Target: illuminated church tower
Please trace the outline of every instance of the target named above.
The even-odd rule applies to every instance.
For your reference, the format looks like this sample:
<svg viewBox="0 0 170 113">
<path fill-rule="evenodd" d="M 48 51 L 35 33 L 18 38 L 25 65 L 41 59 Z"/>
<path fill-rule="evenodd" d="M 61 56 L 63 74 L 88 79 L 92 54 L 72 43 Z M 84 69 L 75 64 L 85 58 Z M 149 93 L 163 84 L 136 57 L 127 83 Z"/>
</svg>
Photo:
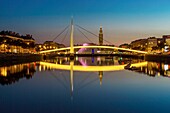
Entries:
<svg viewBox="0 0 170 113">
<path fill-rule="evenodd" d="M 100 46 L 103 45 L 103 32 L 102 27 L 100 27 L 99 34 L 99 44 Z"/>
</svg>

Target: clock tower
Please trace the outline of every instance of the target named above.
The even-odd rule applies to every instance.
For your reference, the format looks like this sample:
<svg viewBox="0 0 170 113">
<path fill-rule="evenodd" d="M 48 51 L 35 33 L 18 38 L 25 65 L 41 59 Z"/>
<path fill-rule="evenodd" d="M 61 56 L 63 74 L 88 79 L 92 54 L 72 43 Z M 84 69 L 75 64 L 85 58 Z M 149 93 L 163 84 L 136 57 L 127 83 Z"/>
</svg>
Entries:
<svg viewBox="0 0 170 113">
<path fill-rule="evenodd" d="M 99 44 L 100 46 L 103 45 L 103 32 L 102 27 L 100 27 L 99 34 Z"/>
</svg>

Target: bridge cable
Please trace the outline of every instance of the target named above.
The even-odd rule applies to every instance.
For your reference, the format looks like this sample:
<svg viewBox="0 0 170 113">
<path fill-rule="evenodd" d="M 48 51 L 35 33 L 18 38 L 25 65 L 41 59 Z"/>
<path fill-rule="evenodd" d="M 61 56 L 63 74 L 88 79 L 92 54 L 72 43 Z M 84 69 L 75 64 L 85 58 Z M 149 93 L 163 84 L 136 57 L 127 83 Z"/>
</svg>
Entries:
<svg viewBox="0 0 170 113">
<path fill-rule="evenodd" d="M 54 79 L 55 78 L 58 82 L 59 84 L 60 82 L 61 86 L 62 86 L 66 89 L 68 89 L 67 85 L 64 85 L 66 84 L 53 73 L 51 71 L 50 73 Z"/>
<path fill-rule="evenodd" d="M 103 38 L 104 41 L 112 45 L 114 45 L 114 44 L 104 39 Z"/>
<path fill-rule="evenodd" d="M 69 83 L 66 77 L 64 77 L 66 76 L 62 74 L 62 75 L 66 82 L 66 84 L 70 84 Z"/>
<path fill-rule="evenodd" d="M 76 93 L 89 85 L 99 80 L 99 78 L 94 78 L 96 79 L 93 79 L 85 84 L 84 84 L 77 88 L 76 92 L 74 93 Z"/>
<path fill-rule="evenodd" d="M 78 31 L 88 40 L 92 43 L 93 43 L 81 30 L 77 28 Z"/>
<path fill-rule="evenodd" d="M 89 33 L 98 38 L 98 35 L 95 34 L 80 26 L 76 24 L 77 28 L 78 26 L 79 28 L 84 30 Z M 112 45 L 115 45 L 110 42 L 104 39 L 103 38 L 104 41 Z"/>
<path fill-rule="evenodd" d="M 56 36 L 52 41 L 56 40 L 64 31 L 65 33 L 65 31 L 69 26 L 69 24 L 66 28 L 65 26 L 65 29 Z"/>
<path fill-rule="evenodd" d="M 84 85 L 85 84 L 86 84 L 86 82 L 89 78 L 90 77 L 92 76 L 87 75 L 87 77 L 83 79 L 83 80 L 78 83 L 81 84 L 81 85 L 79 85 L 78 89 Z M 93 72 L 92 71 L 92 73 L 93 73 Z M 83 84 L 83 85 L 82 85 L 82 84 Z"/>
<path fill-rule="evenodd" d="M 76 24 L 76 26 L 80 28 L 81 29 L 82 29 L 91 34 L 97 37 L 99 36 L 91 32 L 80 26 Z"/>
<path fill-rule="evenodd" d="M 64 42 L 69 31 L 69 30 L 68 28 L 64 37 L 61 42 L 62 44 Z"/>
</svg>

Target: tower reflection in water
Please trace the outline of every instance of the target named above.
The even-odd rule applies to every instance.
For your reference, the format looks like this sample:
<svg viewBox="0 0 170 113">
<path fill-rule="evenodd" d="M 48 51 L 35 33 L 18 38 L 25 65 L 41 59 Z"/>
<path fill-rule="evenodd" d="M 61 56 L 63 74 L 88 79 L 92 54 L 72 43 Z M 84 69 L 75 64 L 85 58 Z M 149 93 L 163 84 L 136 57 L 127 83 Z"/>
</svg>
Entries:
<svg viewBox="0 0 170 113">
<path fill-rule="evenodd" d="M 170 64 L 167 63 L 167 64 L 159 62 L 160 63 L 154 62 L 149 62 L 143 61 L 139 59 L 133 59 L 117 57 L 108 58 L 104 57 L 95 57 L 83 58 L 79 57 L 81 58 L 76 58 L 75 60 L 70 62 L 69 58 L 58 58 L 49 60 L 42 62 L 37 62 L 21 64 L 9 66 L 0 67 L 0 84 L 3 85 L 10 85 L 14 83 L 20 81 L 18 80 L 24 78 L 28 79 L 32 78 L 32 77 L 36 71 L 57 70 L 66 70 L 70 71 L 70 81 L 71 91 L 73 91 L 74 71 L 95 72 L 99 73 L 98 74 L 98 80 L 100 81 L 100 85 L 102 85 L 102 80 L 104 76 L 104 72 L 107 71 L 116 71 L 125 70 L 124 67 L 125 66 L 130 62 L 135 68 L 128 71 L 138 72 L 136 73 L 142 73 L 152 77 L 161 76 L 166 77 L 170 77 Z"/>
</svg>

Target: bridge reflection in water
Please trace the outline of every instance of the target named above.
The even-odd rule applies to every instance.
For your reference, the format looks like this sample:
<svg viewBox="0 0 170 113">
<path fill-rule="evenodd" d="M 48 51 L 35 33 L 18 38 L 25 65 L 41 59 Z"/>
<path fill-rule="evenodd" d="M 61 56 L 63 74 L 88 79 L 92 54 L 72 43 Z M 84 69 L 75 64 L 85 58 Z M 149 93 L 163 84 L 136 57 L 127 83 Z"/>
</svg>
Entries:
<svg viewBox="0 0 170 113">
<path fill-rule="evenodd" d="M 107 66 L 107 62 L 101 61 L 105 64 L 104 66 L 98 62 L 100 65 L 96 66 L 98 67 L 109 67 L 105 73 L 104 68 L 99 69 L 93 68 L 93 72 L 89 71 L 92 69 L 87 70 L 89 67 L 96 67 L 95 66 L 88 66 L 89 63 L 81 67 L 76 61 L 70 61 L 66 59 L 61 62 L 61 60 L 56 58 L 50 61 L 54 63 L 43 62 L 31 63 L 0 67 L 0 84 L 5 83 L 5 85 L 11 85 L 9 86 L 1 86 L 1 95 L 8 101 L 4 104 L 6 105 L 7 102 L 12 102 L 12 105 L 15 105 L 16 109 L 25 101 L 27 102 L 32 101 L 25 107 L 31 106 L 32 108 L 32 103 L 35 103 L 35 109 L 37 106 L 48 106 L 43 108 L 49 110 L 54 108 L 58 110 L 58 106 L 70 104 L 71 105 L 81 105 L 85 106 L 90 104 L 87 109 L 91 106 L 90 102 L 94 101 L 94 105 L 100 106 L 102 104 L 102 106 L 106 105 L 110 107 L 110 102 L 116 102 L 120 101 L 120 108 L 121 108 L 123 100 L 128 101 L 135 98 L 135 102 L 139 101 L 138 105 L 141 105 L 141 98 L 139 97 L 148 91 L 150 91 L 146 99 L 147 100 L 154 99 L 158 96 L 162 99 L 166 99 L 168 95 L 167 91 L 169 85 L 163 83 L 164 81 L 168 83 L 167 77 L 170 73 L 170 65 L 162 63 L 150 62 L 142 62 L 136 63 L 140 60 L 135 59 L 131 61 L 134 66 L 137 66 L 135 70 L 126 71 L 112 72 L 115 67 L 119 66 L 123 67 L 128 63 L 122 58 L 114 58 L 114 64 L 112 59 L 104 59 L 111 62 L 113 64 L 109 66 L 111 63 Z M 158 78 L 159 74 L 167 76 L 166 78 L 162 79 Z M 159 96 L 162 90 L 159 88 L 164 88 L 163 93 L 167 94 L 167 95 Z M 80 71 L 77 70 L 81 68 L 86 68 L 86 72 Z M 103 100 L 107 99 L 111 101 L 103 104 Z M 29 77 L 33 79 L 25 80 L 26 76 L 31 76 Z M 67 67 L 64 71 L 60 66 Z M 151 88 L 156 89 L 159 93 L 155 92 Z M 156 78 L 147 77 L 146 74 Z M 27 109 L 22 107 L 24 112 Z M 134 96 L 134 94 L 137 95 L 142 94 L 139 96 Z M 126 99 L 121 97 L 127 96 Z M 3 103 L 1 108 L 4 109 Z M 97 62 L 97 58 L 93 61 Z M 104 78 L 103 81 L 103 86 L 102 83 L 102 78 Z M 70 101 L 70 98 L 75 99 Z M 2 103 L 5 100 L 1 99 Z M 62 64 L 56 64 L 56 62 L 60 63 Z M 139 88 L 137 84 L 141 85 Z M 125 101 L 125 107 L 127 104 Z M 8 106 L 4 108 L 8 109 Z M 86 61 L 82 59 L 81 61 Z M 76 69 L 75 67 L 80 67 Z M 155 96 L 152 98 L 153 94 Z M 161 79 L 161 83 L 159 82 Z M 164 86 L 168 86 L 165 88 Z M 141 73 L 143 74 L 136 74 Z M 134 100 L 131 101 L 134 102 Z"/>
<path fill-rule="evenodd" d="M 54 64 L 55 63 L 40 62 L 41 67 L 42 66 L 46 66 L 47 68 L 54 69 L 69 70 L 70 70 L 70 83 L 71 95 L 73 94 L 74 84 L 74 77 L 73 72 L 76 71 L 92 72 L 99 72 L 100 85 L 102 84 L 103 72 L 104 71 L 117 71 L 124 70 L 124 69 L 127 64 L 123 65 L 119 65 L 103 66 L 80 66 L 74 65 L 74 61 L 70 61 L 70 65 Z M 147 66 L 147 62 L 139 62 L 141 63 L 137 63 L 131 64 L 131 66 L 138 67 Z"/>
<path fill-rule="evenodd" d="M 129 61 L 129 59 L 124 59 L 126 58 L 121 59 L 121 58 L 110 59 L 106 59 L 95 57 L 97 58 L 78 58 L 73 62 L 72 60 L 70 63 L 69 59 L 65 58 L 60 58 L 52 59 L 49 61 L 54 63 L 44 62 L 37 62 L 13 65 L 0 67 L 0 84 L 3 85 L 10 85 L 14 83 L 20 81 L 18 80 L 24 78 L 28 79 L 32 78 L 35 72 L 40 71 L 52 70 L 56 69 L 57 70 L 61 70 L 66 71 L 66 70 L 70 71 L 70 81 L 72 85 L 73 83 L 73 78 L 74 80 L 73 74 L 74 71 L 85 72 L 98 72 L 98 80 L 100 80 L 100 84 L 101 84 L 104 72 L 115 71 L 119 71 L 124 70 L 124 68 L 127 64 Z M 170 77 L 170 65 L 168 64 L 163 63 L 159 62 L 160 63 L 154 62 L 147 62 L 143 61 L 143 62 L 137 59 L 131 59 L 131 66 L 136 67 L 134 70 L 129 70 L 131 71 L 139 73 L 142 73 L 147 75 L 153 77 L 159 76 Z M 91 64 L 90 65 L 90 66 L 87 65 Z M 73 88 L 74 87 L 70 88 L 73 89 Z"/>
<path fill-rule="evenodd" d="M 95 71 L 93 72 L 100 71 L 115 71 L 124 70 L 124 67 L 128 64 L 123 65 L 119 65 L 103 66 L 80 66 L 74 65 L 74 62 L 72 61 L 71 60 L 70 65 L 54 64 L 55 63 L 40 62 L 40 65 L 46 66 L 47 68 L 56 69 L 66 70 L 75 71 L 87 71 L 91 72 Z M 145 62 L 143 62 L 131 64 L 131 66 L 138 67 L 146 66 L 147 64 L 146 60 Z"/>
</svg>

